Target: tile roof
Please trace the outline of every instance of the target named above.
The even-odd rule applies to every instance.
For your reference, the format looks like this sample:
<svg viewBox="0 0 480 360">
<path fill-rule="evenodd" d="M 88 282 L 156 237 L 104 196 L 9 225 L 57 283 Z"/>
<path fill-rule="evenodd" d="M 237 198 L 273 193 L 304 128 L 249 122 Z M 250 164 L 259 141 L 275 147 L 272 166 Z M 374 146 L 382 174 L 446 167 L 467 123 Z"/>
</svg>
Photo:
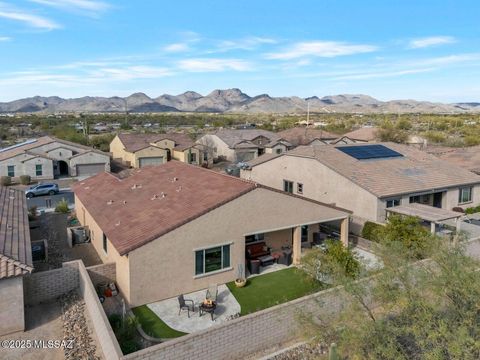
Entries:
<svg viewBox="0 0 480 360">
<path fill-rule="evenodd" d="M 32 139 L 20 144 L 8 148 L 0 149 L 0 161 L 5 160 L 11 158 L 20 154 L 27 153 L 31 155 L 44 157 L 48 158 L 48 153 L 41 153 L 34 150 L 41 146 L 52 143 L 56 142 L 60 144 L 67 145 L 73 147 L 77 149 L 79 153 L 94 152 L 108 156 L 108 154 L 92 148 L 87 146 L 60 139 L 50 136 L 44 136 L 36 139 Z"/>
<path fill-rule="evenodd" d="M 132 171 L 130 176 L 122 179 L 108 173 L 99 174 L 73 186 L 74 192 L 121 255 L 125 254 L 238 197 L 256 188 L 255 184 L 248 181 L 214 172 L 197 166 L 189 165 L 174 160 L 161 166 L 148 166 Z"/>
<path fill-rule="evenodd" d="M 0 279 L 30 273 L 33 269 L 30 236 L 26 198 L 23 191 L 1 186 L 0 189 Z"/>
<path fill-rule="evenodd" d="M 331 133 L 321 129 L 310 128 L 304 127 L 296 127 L 292 128 L 278 132 L 277 135 L 286 140 L 295 146 L 304 145 L 309 145 L 313 141 L 317 139 L 322 140 L 330 140 L 338 138 L 338 135 Z"/>
<path fill-rule="evenodd" d="M 285 154 L 281 153 L 283 154 L 270 153 L 266 153 L 253 159 L 247 162 L 250 167 L 256 166 L 269 161 L 276 158 L 281 156 Z"/>
<path fill-rule="evenodd" d="M 426 152 L 433 154 L 439 158 L 443 160 L 468 170 L 480 175 L 480 146 L 473 146 L 471 147 L 459 148 L 437 147 L 427 147 Z"/>
<path fill-rule="evenodd" d="M 457 186 L 480 183 L 480 178 L 476 175 L 469 171 L 441 160 L 416 148 L 404 145 L 391 143 L 380 143 L 385 146 L 403 155 L 402 157 L 382 159 L 358 160 L 338 150 L 342 146 L 322 145 L 315 145 L 299 147 L 285 154 L 285 156 L 296 156 L 307 157 L 315 159 L 378 197 L 383 197 L 452 187 Z M 369 146 L 364 144 L 351 144 L 347 146 Z"/>
<path fill-rule="evenodd" d="M 263 136 L 267 138 L 271 141 L 279 140 L 281 138 L 277 134 L 266 130 L 256 129 L 238 129 L 234 130 L 228 129 L 220 130 L 215 133 L 216 137 L 217 136 L 227 144 L 230 148 L 234 148 L 236 144 L 246 141 L 251 141 L 260 136 Z"/>
<path fill-rule="evenodd" d="M 374 127 L 363 127 L 349 132 L 342 135 L 354 140 L 367 141 L 373 141 L 377 139 L 377 136 L 378 128 Z"/>
<path fill-rule="evenodd" d="M 180 133 L 158 134 L 146 134 L 126 133 L 122 133 L 117 135 L 123 144 L 125 148 L 128 152 L 135 152 L 150 146 L 150 144 L 161 140 L 168 139 L 174 141 L 176 146 L 181 150 L 185 149 L 194 145 L 194 142 L 188 135 Z"/>
</svg>

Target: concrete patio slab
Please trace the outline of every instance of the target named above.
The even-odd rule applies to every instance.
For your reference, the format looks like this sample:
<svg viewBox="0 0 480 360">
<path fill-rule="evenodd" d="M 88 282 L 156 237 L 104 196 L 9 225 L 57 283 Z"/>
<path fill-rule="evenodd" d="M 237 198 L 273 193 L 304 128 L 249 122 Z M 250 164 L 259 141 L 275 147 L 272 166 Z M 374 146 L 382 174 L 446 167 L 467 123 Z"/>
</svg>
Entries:
<svg viewBox="0 0 480 360">
<path fill-rule="evenodd" d="M 190 312 L 190 319 L 186 310 L 181 311 L 179 316 L 179 305 L 177 297 L 168 299 L 153 303 L 147 305 L 156 315 L 170 327 L 176 330 L 187 333 L 191 333 L 206 329 L 217 324 L 224 322 L 241 311 L 241 307 L 226 285 L 218 285 L 217 307 L 214 315 L 214 319 L 212 322 L 210 314 L 204 313 L 203 316 L 199 316 L 199 305 L 205 300 L 206 290 L 202 290 L 184 295 L 185 299 L 190 299 L 194 301 L 195 307 L 195 313 Z"/>
</svg>

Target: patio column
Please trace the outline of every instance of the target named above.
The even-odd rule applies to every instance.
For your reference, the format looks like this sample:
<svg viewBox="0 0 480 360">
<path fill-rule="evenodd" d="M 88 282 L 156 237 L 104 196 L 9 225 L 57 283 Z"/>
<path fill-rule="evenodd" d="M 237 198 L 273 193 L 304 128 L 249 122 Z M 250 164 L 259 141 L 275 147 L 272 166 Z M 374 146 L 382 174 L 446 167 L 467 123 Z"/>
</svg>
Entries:
<svg viewBox="0 0 480 360">
<path fill-rule="evenodd" d="M 349 218 L 347 217 L 341 221 L 340 232 L 340 239 L 342 243 L 345 247 L 347 247 L 349 242 Z"/>
<path fill-rule="evenodd" d="M 298 265 L 300 263 L 301 255 L 301 226 L 298 226 L 294 228 L 293 235 L 293 247 L 292 251 L 293 263 L 294 265 Z"/>
<path fill-rule="evenodd" d="M 436 224 L 433 220 L 431 223 L 431 232 L 434 236 L 436 232 Z"/>
</svg>

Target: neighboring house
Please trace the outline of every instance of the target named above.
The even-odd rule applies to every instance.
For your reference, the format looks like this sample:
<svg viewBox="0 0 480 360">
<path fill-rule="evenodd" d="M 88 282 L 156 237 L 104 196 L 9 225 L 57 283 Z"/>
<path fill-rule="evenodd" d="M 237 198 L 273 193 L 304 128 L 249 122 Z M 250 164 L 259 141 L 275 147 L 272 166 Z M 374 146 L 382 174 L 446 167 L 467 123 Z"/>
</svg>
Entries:
<svg viewBox="0 0 480 360">
<path fill-rule="evenodd" d="M 380 130 L 376 127 L 363 127 L 349 132 L 342 135 L 342 137 L 346 137 L 350 139 L 355 142 L 376 142 L 378 139 L 378 130 Z"/>
<path fill-rule="evenodd" d="M 277 135 L 284 139 L 296 147 L 302 145 L 316 145 L 327 144 L 337 139 L 338 135 L 328 132 L 324 130 L 320 129 L 305 127 L 296 127 L 278 132 Z"/>
<path fill-rule="evenodd" d="M 350 228 L 357 233 L 365 221 L 385 222 L 386 208 L 413 203 L 419 203 L 450 210 L 456 207 L 464 208 L 480 204 L 480 177 L 458 166 L 446 162 L 415 148 L 404 145 L 389 143 L 378 144 L 359 144 L 335 146 L 329 145 L 299 147 L 283 155 L 271 158 L 259 158 L 249 163 L 250 168 L 241 172 L 241 177 L 279 189 L 286 190 L 316 200 L 337 205 L 353 212 L 354 225 Z"/>
<path fill-rule="evenodd" d="M 165 163 L 172 159 L 191 164 L 200 165 L 209 164 L 208 155 L 203 146 L 194 142 L 188 135 L 179 133 L 159 134 L 142 134 L 126 133 L 119 134 L 111 141 L 110 150 L 114 159 L 119 159 L 124 163 L 134 168 L 139 168 L 148 165 L 157 165 Z"/>
<path fill-rule="evenodd" d="M 436 156 L 446 162 L 450 164 L 454 164 L 470 171 L 480 176 L 480 145 L 476 146 L 467 147 L 461 148 L 457 148 L 438 146 L 427 146 L 423 149 L 428 153 Z"/>
<path fill-rule="evenodd" d="M 294 263 L 300 262 L 302 242 L 311 240 L 320 229 L 320 223 L 328 222 L 340 230 L 340 239 L 346 244 L 348 240 L 349 212 L 336 207 L 300 197 L 196 166 L 188 165 L 174 160 L 161 166 L 154 166 L 133 170 L 129 177 L 121 179 L 110 173 L 100 174 L 74 185 L 76 213 L 81 224 L 89 227 L 92 243 L 102 261 L 116 263 L 116 280 L 121 292 L 132 307 L 206 288 L 212 283 L 224 283 L 235 280 L 240 270 L 245 269 L 246 257 L 246 243 L 256 243 L 259 238 L 268 246 L 279 251 L 286 246 L 292 249 Z"/>
<path fill-rule="evenodd" d="M 239 129 L 235 130 L 220 130 L 213 134 L 206 134 L 196 142 L 204 145 L 215 159 L 220 158 L 233 162 L 242 162 L 251 160 L 265 153 L 272 153 L 277 154 L 284 153 L 293 146 L 290 143 L 275 133 L 266 130 L 248 129 L 244 130 Z"/>
<path fill-rule="evenodd" d="M 0 202 L 2 205 L 0 209 L 0 335 L 4 335 L 19 331 L 23 331 L 25 327 L 24 314 L 24 301 L 23 276 L 32 272 L 33 268 L 27 205 L 25 196 L 23 191 L 5 187 L 0 187 Z"/>
<path fill-rule="evenodd" d="M 18 177 L 22 175 L 29 175 L 33 179 L 51 179 L 61 176 L 89 176 L 106 171 L 110 171 L 110 158 L 109 154 L 78 144 L 48 136 L 45 136 L 40 138 L 29 140 L 25 142 L 2 149 L 0 149 L 0 176 L 5 176 Z"/>
</svg>

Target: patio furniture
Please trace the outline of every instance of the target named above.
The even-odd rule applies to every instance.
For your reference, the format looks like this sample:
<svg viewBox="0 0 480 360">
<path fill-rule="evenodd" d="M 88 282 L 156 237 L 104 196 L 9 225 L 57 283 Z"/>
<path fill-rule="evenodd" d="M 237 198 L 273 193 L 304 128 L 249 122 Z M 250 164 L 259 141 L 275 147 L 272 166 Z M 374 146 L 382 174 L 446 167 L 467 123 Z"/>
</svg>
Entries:
<svg viewBox="0 0 480 360">
<path fill-rule="evenodd" d="M 257 259 L 262 256 L 270 255 L 270 250 L 267 246 L 265 242 L 260 242 L 254 244 L 246 245 L 246 258 L 251 260 L 256 259 Z"/>
<path fill-rule="evenodd" d="M 183 294 L 178 296 L 179 308 L 179 312 L 178 314 L 179 316 L 181 311 L 186 309 L 187 311 L 188 316 L 189 318 L 189 313 L 190 311 L 195 312 L 195 309 L 193 300 L 187 299 L 184 298 Z"/>
<path fill-rule="evenodd" d="M 206 300 L 200 304 L 199 309 L 199 314 L 200 318 L 204 313 L 209 313 L 211 316 L 211 320 L 214 321 L 214 318 L 213 318 L 215 310 L 217 306 L 217 303 L 214 301 Z"/>
<path fill-rule="evenodd" d="M 287 258 L 283 252 L 278 254 L 280 255 L 279 256 L 277 260 L 277 264 L 288 265 L 287 262 Z"/>
<path fill-rule="evenodd" d="M 262 266 L 264 266 L 273 265 L 274 259 L 271 255 L 266 255 L 258 258 L 258 260 L 260 260 Z"/>
<path fill-rule="evenodd" d="M 274 252 L 270 255 L 273 257 L 275 263 L 278 263 L 278 259 L 279 260 L 282 255 L 283 257 L 283 253 L 279 252 Z"/>
<path fill-rule="evenodd" d="M 249 260 L 248 265 L 249 270 L 250 274 L 259 274 L 260 270 L 260 261 L 258 260 Z"/>
<path fill-rule="evenodd" d="M 285 265 L 289 266 L 290 265 L 292 264 L 292 251 L 291 249 L 287 249 L 283 251 L 283 252 L 285 256 Z"/>
<path fill-rule="evenodd" d="M 210 284 L 208 289 L 207 290 L 206 295 L 206 299 L 212 301 L 216 302 L 217 301 L 218 289 L 218 285 L 216 284 Z"/>
</svg>

